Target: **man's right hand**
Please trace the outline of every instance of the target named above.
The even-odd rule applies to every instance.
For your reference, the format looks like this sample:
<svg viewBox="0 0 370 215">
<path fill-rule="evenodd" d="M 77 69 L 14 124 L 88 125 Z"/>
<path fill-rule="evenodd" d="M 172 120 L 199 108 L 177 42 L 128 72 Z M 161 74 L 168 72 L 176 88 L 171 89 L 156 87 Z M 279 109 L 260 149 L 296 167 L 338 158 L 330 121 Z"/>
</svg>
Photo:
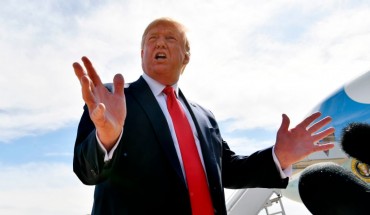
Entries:
<svg viewBox="0 0 370 215">
<path fill-rule="evenodd" d="M 113 80 L 114 87 L 113 92 L 109 92 L 103 84 L 100 78 L 89 59 L 86 57 L 81 57 L 86 70 L 77 62 L 73 63 L 73 67 L 76 75 L 80 82 L 82 89 L 82 96 L 89 110 L 90 117 L 94 124 L 97 131 L 97 135 L 107 151 L 110 151 L 118 139 L 122 131 L 126 116 L 126 104 L 124 92 L 124 77 L 120 74 L 116 74 Z"/>
</svg>

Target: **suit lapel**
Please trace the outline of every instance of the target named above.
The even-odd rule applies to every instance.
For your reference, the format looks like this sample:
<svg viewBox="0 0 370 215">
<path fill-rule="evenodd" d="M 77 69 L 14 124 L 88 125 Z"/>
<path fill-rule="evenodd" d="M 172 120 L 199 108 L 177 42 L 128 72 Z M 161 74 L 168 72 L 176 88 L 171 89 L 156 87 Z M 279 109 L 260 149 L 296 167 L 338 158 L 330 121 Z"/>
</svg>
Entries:
<svg viewBox="0 0 370 215">
<path fill-rule="evenodd" d="M 183 181 L 184 185 L 186 184 L 185 181 L 176 151 L 167 122 L 163 113 L 156 99 L 144 79 L 140 76 L 139 80 L 129 85 L 132 89 L 132 93 L 134 97 L 137 101 L 143 108 L 147 115 L 157 136 L 159 144 L 161 145 L 165 153 L 171 164 L 175 170 L 179 178 Z"/>
<path fill-rule="evenodd" d="M 180 89 L 179 93 L 188 109 L 191 115 L 197 130 L 200 143 L 202 151 L 203 158 L 206 169 L 207 175 L 210 185 L 221 185 L 221 177 L 220 179 L 221 172 L 220 168 L 216 165 L 218 164 L 211 140 L 211 135 L 207 121 L 208 121 L 204 114 L 200 113 L 198 109 L 193 105 L 188 102 L 183 94 Z M 215 180 L 217 181 L 210 181 Z"/>
<path fill-rule="evenodd" d="M 179 177 L 183 182 L 185 186 L 186 183 L 181 168 L 168 125 L 168 124 L 159 105 L 146 82 L 141 76 L 138 81 L 137 81 L 129 85 L 132 90 L 132 94 L 137 101 L 143 108 L 153 126 L 154 131 L 157 135 L 158 141 L 165 153 L 167 157 Z M 208 179 L 215 179 L 218 181 L 209 181 L 210 184 L 221 184 L 220 171 L 217 165 L 217 159 L 216 159 L 213 147 L 210 141 L 211 139 L 211 135 L 208 127 L 207 118 L 196 108 L 188 102 L 181 91 L 179 91 L 179 96 L 181 96 L 192 117 L 197 130 L 200 143 L 204 162 L 206 169 Z"/>
</svg>

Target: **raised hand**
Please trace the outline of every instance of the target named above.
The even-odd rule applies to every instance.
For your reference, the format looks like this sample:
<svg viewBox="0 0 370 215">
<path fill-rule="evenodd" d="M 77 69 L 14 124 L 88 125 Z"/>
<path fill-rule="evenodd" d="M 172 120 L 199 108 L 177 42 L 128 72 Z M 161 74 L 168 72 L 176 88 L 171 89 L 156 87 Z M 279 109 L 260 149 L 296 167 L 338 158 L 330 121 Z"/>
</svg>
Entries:
<svg viewBox="0 0 370 215">
<path fill-rule="evenodd" d="M 312 123 L 321 116 L 321 113 L 317 112 L 310 116 L 305 119 L 294 128 L 289 129 L 290 120 L 287 115 L 283 114 L 282 123 L 278 131 L 276 140 L 275 149 L 275 153 L 280 163 L 282 170 L 299 161 L 300 161 L 312 153 L 319 151 L 323 151 L 328 150 L 334 147 L 334 143 L 321 144 L 317 144 L 317 142 L 331 134 L 335 131 L 332 127 L 326 129 L 320 132 L 316 133 L 319 130 L 330 122 L 331 122 L 331 117 L 326 117 L 317 122 L 313 124 Z"/>
<path fill-rule="evenodd" d="M 86 57 L 82 57 L 82 59 L 86 72 L 79 63 L 76 62 L 72 64 L 77 77 L 80 81 L 82 89 L 82 96 L 89 110 L 90 117 L 96 128 L 99 139 L 108 151 L 113 147 L 119 136 L 122 131 L 126 116 L 126 105 L 124 91 L 124 77 L 120 74 L 116 74 L 113 80 L 114 92 L 109 92 L 103 84 L 100 78 L 89 59 Z"/>
</svg>

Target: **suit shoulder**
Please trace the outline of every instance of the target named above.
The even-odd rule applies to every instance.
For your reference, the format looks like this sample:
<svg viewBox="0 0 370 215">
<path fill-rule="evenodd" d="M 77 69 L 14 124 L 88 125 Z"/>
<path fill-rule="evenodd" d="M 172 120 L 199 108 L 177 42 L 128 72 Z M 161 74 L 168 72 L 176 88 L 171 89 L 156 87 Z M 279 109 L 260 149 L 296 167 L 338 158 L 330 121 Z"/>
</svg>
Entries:
<svg viewBox="0 0 370 215">
<path fill-rule="evenodd" d="M 104 86 L 111 92 L 112 92 L 114 87 L 113 88 L 113 83 L 105 83 Z"/>
<path fill-rule="evenodd" d="M 114 83 L 105 83 L 104 86 L 109 90 L 107 91 L 113 92 L 114 87 L 113 84 Z M 129 87 L 131 83 L 125 83 L 124 87 L 125 89 L 129 88 Z"/>
<path fill-rule="evenodd" d="M 192 101 L 188 101 L 191 106 L 199 110 L 200 110 L 205 113 L 208 114 L 212 115 L 214 117 L 213 113 L 208 109 L 198 103 Z"/>
<path fill-rule="evenodd" d="M 190 106 L 192 106 L 193 109 L 198 111 L 199 112 L 200 112 L 207 117 L 210 121 L 212 125 L 218 124 L 216 122 L 216 118 L 212 111 L 199 104 L 192 101 L 188 101 Z"/>
</svg>

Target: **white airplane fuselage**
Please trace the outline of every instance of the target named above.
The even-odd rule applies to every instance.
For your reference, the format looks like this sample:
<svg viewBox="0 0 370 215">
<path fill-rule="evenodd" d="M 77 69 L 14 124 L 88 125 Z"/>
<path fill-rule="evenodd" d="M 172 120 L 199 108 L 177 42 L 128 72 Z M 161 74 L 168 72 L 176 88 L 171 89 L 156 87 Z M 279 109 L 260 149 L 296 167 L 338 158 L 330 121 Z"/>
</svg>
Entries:
<svg viewBox="0 0 370 215">
<path fill-rule="evenodd" d="M 335 127 L 335 133 L 331 136 L 323 140 L 322 142 L 334 142 L 335 146 L 333 149 L 327 152 L 318 152 L 311 155 L 302 161 L 293 165 L 293 175 L 290 179 L 287 189 L 281 191 L 285 197 L 301 202 L 298 190 L 299 175 L 303 169 L 312 164 L 322 162 L 333 162 L 338 164 L 349 170 L 364 181 L 370 184 L 370 166 L 346 155 L 341 148 L 341 137 L 343 128 L 347 126 L 350 123 L 355 122 L 370 123 L 370 71 L 345 85 L 330 96 L 317 106 L 312 112 L 320 111 L 323 116 L 332 116 L 332 122 L 327 127 Z"/>
</svg>

